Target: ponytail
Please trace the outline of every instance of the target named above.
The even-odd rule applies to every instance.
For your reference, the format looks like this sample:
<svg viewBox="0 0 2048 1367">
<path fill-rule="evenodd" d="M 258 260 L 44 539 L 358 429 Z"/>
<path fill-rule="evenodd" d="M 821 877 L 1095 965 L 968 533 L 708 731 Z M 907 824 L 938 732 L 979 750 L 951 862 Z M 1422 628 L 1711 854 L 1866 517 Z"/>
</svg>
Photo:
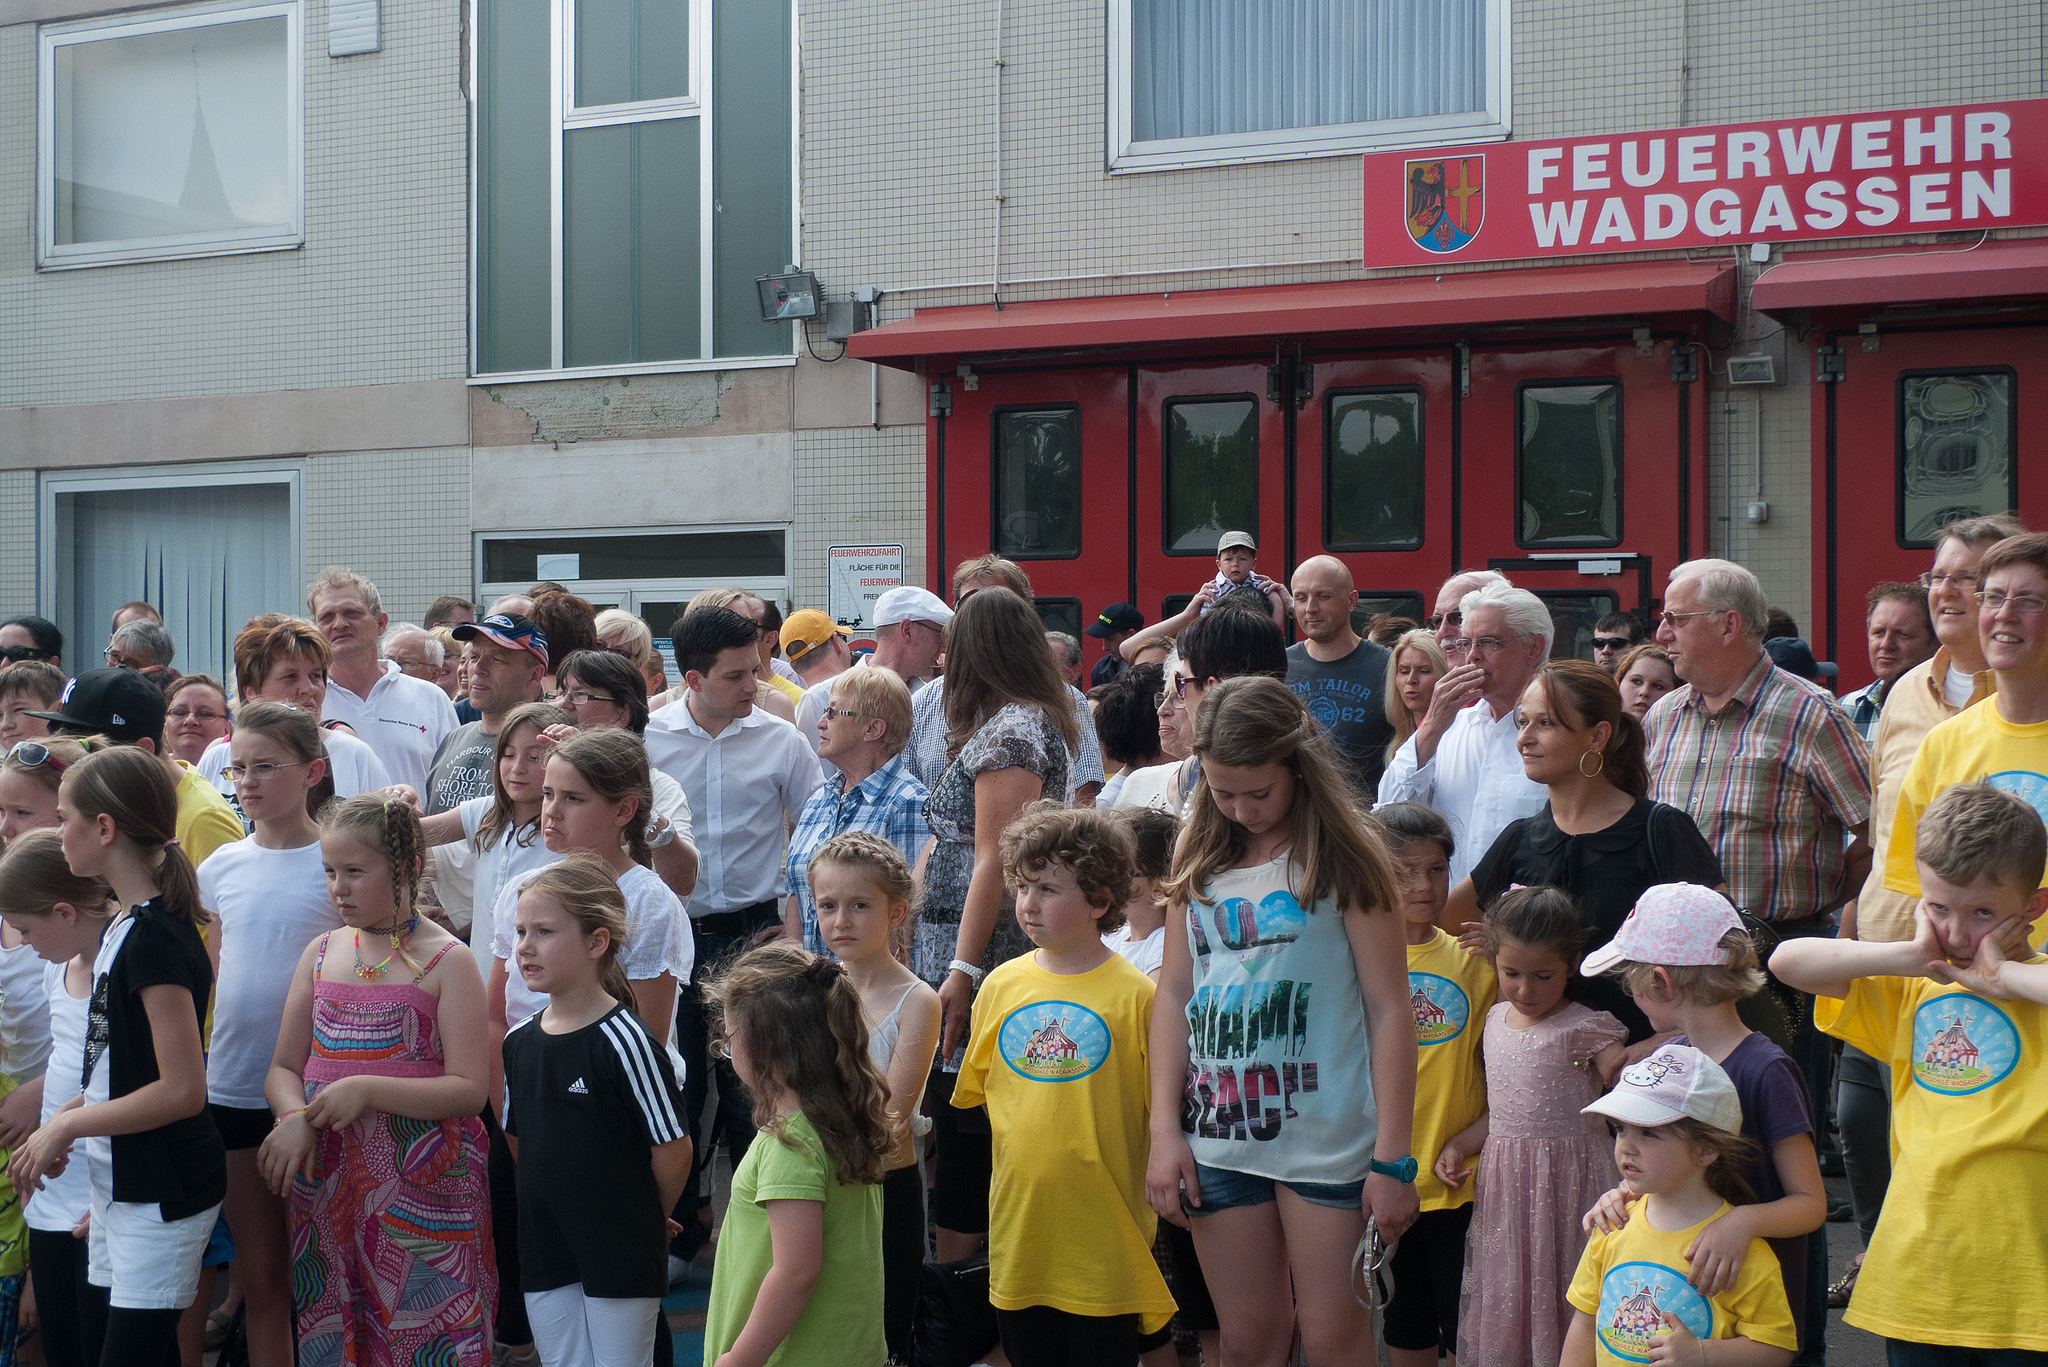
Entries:
<svg viewBox="0 0 2048 1367">
<path fill-rule="evenodd" d="M 168 914 L 197 930 L 208 924 L 211 918 L 200 903 L 195 867 L 177 843 L 177 790 L 157 757 L 136 747 L 121 745 L 92 753 L 65 772 L 63 783 L 74 809 L 90 818 L 111 817 L 119 834 L 146 853 L 158 888 L 158 899 Z"/>
<path fill-rule="evenodd" d="M 591 852 L 575 851 L 537 873 L 521 890 L 521 899 L 530 894 L 552 898 L 574 921 L 585 938 L 601 929 L 608 934 L 608 946 L 598 965 L 601 984 L 614 999 L 636 1014 L 640 1008 L 620 959 L 627 935 L 627 909 L 624 897 L 606 861 Z"/>
<path fill-rule="evenodd" d="M 622 841 L 632 861 L 646 867 L 652 866 L 652 853 L 647 834 L 653 813 L 651 774 L 646 750 L 641 738 L 616 726 L 583 730 L 557 744 L 549 758 L 569 764 L 605 802 L 617 802 L 632 796 L 637 808 L 622 830 Z"/>
</svg>

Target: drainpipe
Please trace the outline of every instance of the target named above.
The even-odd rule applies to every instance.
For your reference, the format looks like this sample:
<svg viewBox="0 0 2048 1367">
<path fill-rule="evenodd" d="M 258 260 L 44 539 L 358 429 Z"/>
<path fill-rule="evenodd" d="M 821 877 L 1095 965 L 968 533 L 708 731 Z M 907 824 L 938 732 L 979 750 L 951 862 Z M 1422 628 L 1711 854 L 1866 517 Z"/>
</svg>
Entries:
<svg viewBox="0 0 2048 1367">
<path fill-rule="evenodd" d="M 993 205 L 991 287 L 993 307 L 1000 312 L 1003 306 L 1000 291 L 1002 234 L 1002 212 L 1005 201 L 1003 186 L 1002 97 L 1004 0 L 996 0 L 994 32 L 992 133 L 993 137 Z"/>
</svg>

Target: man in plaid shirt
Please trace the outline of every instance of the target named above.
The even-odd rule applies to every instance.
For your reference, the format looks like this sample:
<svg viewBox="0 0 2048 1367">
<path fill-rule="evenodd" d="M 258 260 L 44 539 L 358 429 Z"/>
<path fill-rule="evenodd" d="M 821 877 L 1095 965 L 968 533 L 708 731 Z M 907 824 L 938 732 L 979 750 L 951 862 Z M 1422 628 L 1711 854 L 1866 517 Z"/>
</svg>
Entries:
<svg viewBox="0 0 2048 1367">
<path fill-rule="evenodd" d="M 1645 719 L 1652 799 L 1687 810 L 1720 859 L 1733 903 L 1770 924 L 1781 937 L 1834 934 L 1829 916 L 1863 884 L 1872 858 L 1866 837 L 1872 794 L 1869 755 L 1865 740 L 1827 692 L 1775 666 L 1763 648 L 1768 603 L 1754 574 L 1730 561 L 1709 559 L 1682 563 L 1671 575 L 1655 639 L 1669 652 L 1681 685 L 1656 703 Z M 1826 1115 L 1830 1048 L 1812 1025 L 1809 996 L 1786 1050 L 1806 1073 L 1815 1116 Z M 1825 1240 L 1811 1240 L 1808 1280 L 1806 1361 L 1822 1361 L 1826 1286 Z"/>
</svg>

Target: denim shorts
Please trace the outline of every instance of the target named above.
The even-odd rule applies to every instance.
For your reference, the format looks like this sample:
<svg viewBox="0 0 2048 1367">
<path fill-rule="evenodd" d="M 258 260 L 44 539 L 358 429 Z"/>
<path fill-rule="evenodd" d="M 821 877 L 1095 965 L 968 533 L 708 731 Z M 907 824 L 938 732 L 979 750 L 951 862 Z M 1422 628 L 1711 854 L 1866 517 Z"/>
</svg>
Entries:
<svg viewBox="0 0 2048 1367">
<path fill-rule="evenodd" d="M 1288 1182 L 1196 1163 L 1202 1203 L 1198 1208 L 1190 1204 L 1184 1191 L 1182 1198 L 1183 1212 L 1196 1217 L 1235 1207 L 1250 1207 L 1275 1201 L 1277 1186 L 1284 1186 L 1305 1201 L 1326 1207 L 1357 1209 L 1361 1206 L 1363 1181 L 1333 1184 Z"/>
</svg>

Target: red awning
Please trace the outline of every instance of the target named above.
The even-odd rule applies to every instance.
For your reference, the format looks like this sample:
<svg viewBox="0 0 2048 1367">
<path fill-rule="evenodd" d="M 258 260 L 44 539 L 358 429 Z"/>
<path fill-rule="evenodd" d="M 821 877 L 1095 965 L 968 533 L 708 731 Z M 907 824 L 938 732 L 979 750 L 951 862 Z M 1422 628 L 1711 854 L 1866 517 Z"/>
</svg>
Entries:
<svg viewBox="0 0 2048 1367">
<path fill-rule="evenodd" d="M 2048 239 L 1989 240 L 1971 248 L 1895 248 L 1880 252 L 1812 259 L 1800 255 L 1763 273 L 1753 284 L 1752 301 L 1754 308 L 1768 312 L 1981 300 L 2010 301 L 2027 298 L 2048 298 Z"/>
<path fill-rule="evenodd" d="M 846 346 L 854 357 L 908 369 L 922 358 L 1097 349 L 1124 349 L 1406 332 L 1426 335 L 1490 325 L 1709 313 L 1733 320 L 1737 271 L 1725 262 L 1640 261 L 1623 263 L 1396 277 L 1296 285 L 1083 298 L 919 310 L 906 320 L 858 334 Z"/>
</svg>

